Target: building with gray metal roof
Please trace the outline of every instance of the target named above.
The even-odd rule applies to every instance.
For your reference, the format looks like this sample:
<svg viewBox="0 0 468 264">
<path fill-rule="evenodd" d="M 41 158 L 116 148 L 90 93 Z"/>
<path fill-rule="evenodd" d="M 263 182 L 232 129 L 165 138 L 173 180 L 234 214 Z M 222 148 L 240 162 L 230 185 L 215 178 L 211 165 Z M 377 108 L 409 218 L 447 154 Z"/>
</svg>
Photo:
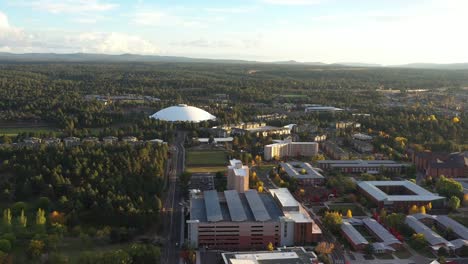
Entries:
<svg viewBox="0 0 468 264">
<path fill-rule="evenodd" d="M 321 230 L 305 210 L 293 197 L 286 188 L 281 189 L 273 189 L 268 193 L 259 193 L 255 190 L 249 190 L 243 193 L 233 190 L 228 190 L 224 192 L 208 191 L 193 195 L 190 201 L 190 218 L 187 222 L 188 226 L 188 238 L 194 245 L 220 249 L 240 249 L 265 248 L 270 241 L 275 246 L 286 246 L 299 245 L 316 241 L 321 237 Z M 302 232 L 293 232 L 297 228 L 301 228 Z"/>
<path fill-rule="evenodd" d="M 280 164 L 281 168 L 283 168 L 285 172 L 289 177 L 294 178 L 298 180 L 299 184 L 304 185 L 309 185 L 322 184 L 324 181 L 324 177 L 317 169 L 312 167 L 309 163 L 305 162 L 281 162 Z"/>
<path fill-rule="evenodd" d="M 430 192 L 412 182 L 406 180 L 404 181 L 363 181 L 358 183 L 358 190 L 381 208 L 386 207 L 391 207 L 396 210 L 406 211 L 410 207 L 414 205 L 421 206 L 426 205 L 430 202 L 446 199 L 445 198 Z"/>
<path fill-rule="evenodd" d="M 290 247 L 288 248 L 280 248 L 276 251 L 258 251 L 254 252 L 250 251 L 246 252 L 231 252 L 221 253 L 225 264 L 308 264 L 312 263 L 318 259 L 315 253 L 311 251 L 307 251 L 301 247 Z"/>
</svg>

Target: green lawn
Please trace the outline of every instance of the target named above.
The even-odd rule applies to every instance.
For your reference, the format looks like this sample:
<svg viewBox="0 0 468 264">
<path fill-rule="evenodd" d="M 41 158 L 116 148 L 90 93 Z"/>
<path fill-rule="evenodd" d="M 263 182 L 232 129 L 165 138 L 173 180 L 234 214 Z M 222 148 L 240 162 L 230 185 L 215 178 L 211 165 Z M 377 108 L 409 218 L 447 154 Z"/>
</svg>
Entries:
<svg viewBox="0 0 468 264">
<path fill-rule="evenodd" d="M 227 162 L 227 157 L 225 152 L 223 151 L 190 151 L 190 149 L 187 153 L 187 166 L 190 167 L 209 167 L 214 166 L 212 167 L 221 166 L 225 166 Z"/>
<path fill-rule="evenodd" d="M 226 170 L 226 166 L 197 166 L 195 167 L 187 167 L 186 170 L 187 172 L 192 173 L 215 173 L 221 171 L 225 172 L 224 171 Z"/>
</svg>

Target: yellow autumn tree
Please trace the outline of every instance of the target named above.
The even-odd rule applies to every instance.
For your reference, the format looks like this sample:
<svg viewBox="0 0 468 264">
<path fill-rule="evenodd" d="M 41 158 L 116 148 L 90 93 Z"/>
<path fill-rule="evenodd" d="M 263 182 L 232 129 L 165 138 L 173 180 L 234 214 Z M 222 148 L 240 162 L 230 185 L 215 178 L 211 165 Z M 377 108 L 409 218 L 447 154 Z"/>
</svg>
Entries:
<svg viewBox="0 0 468 264">
<path fill-rule="evenodd" d="M 299 195 L 302 196 L 306 195 L 305 194 L 305 191 L 302 187 L 299 191 Z"/>
<path fill-rule="evenodd" d="M 320 254 L 330 254 L 332 253 L 334 249 L 334 245 L 333 243 L 325 242 L 321 242 L 315 247 L 315 251 Z"/>
<path fill-rule="evenodd" d="M 25 227 L 27 226 L 27 218 L 24 213 L 24 210 L 22 210 L 20 215 L 19 218 L 19 222 L 20 226 Z"/>
<path fill-rule="evenodd" d="M 39 208 L 36 214 L 36 225 L 44 225 L 46 222 L 45 211 L 43 209 Z"/>
<path fill-rule="evenodd" d="M 3 211 L 3 222 L 6 226 L 10 226 L 11 225 L 11 221 L 12 217 L 11 210 L 8 208 Z"/>
<path fill-rule="evenodd" d="M 455 123 L 459 123 L 460 122 L 460 118 L 456 116 L 454 118 L 453 116 L 452 122 Z"/>
<path fill-rule="evenodd" d="M 430 201 L 426 206 L 426 211 L 430 211 L 432 208 L 432 204 Z"/>
<path fill-rule="evenodd" d="M 409 210 L 409 214 L 414 214 L 419 213 L 419 209 L 417 205 L 413 205 Z"/>
<path fill-rule="evenodd" d="M 261 193 L 263 192 L 264 188 L 263 186 L 258 186 L 257 189 L 258 192 Z"/>
<path fill-rule="evenodd" d="M 353 217 L 352 212 L 349 208 L 347 211 L 346 217 L 347 215 L 347 218 L 352 218 Z"/>
<path fill-rule="evenodd" d="M 267 250 L 269 251 L 273 251 L 274 249 L 274 247 L 272 243 L 270 241 L 267 245 Z"/>
<path fill-rule="evenodd" d="M 418 211 L 422 214 L 426 214 L 426 207 L 424 206 L 420 206 L 420 211 Z"/>
</svg>

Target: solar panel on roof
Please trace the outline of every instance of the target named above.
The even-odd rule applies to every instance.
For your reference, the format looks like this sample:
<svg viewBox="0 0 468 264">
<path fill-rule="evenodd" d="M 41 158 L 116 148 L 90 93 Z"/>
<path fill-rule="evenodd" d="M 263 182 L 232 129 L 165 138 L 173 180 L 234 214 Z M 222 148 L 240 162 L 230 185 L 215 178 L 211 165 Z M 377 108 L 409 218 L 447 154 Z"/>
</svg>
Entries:
<svg viewBox="0 0 468 264">
<path fill-rule="evenodd" d="M 215 222 L 223 220 L 221 209 L 217 192 L 215 190 L 211 190 L 209 191 L 205 191 L 204 194 L 204 199 L 206 211 L 207 219 L 210 222 Z"/>
<path fill-rule="evenodd" d="M 271 218 L 262 201 L 257 192 L 253 190 L 250 190 L 245 192 L 245 196 L 247 200 L 253 214 L 256 221 L 266 221 L 271 219 Z"/>
<path fill-rule="evenodd" d="M 245 221 L 248 219 L 247 218 L 238 193 L 236 190 L 229 190 L 224 192 L 229 211 L 231 218 L 232 221 Z"/>
</svg>

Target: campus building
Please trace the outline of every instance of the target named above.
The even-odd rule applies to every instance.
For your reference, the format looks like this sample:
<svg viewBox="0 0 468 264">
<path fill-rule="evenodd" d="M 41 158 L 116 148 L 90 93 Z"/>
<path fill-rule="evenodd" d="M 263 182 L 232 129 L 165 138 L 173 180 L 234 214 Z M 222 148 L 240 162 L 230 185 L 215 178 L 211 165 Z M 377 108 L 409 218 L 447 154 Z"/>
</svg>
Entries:
<svg viewBox="0 0 468 264">
<path fill-rule="evenodd" d="M 389 252 L 393 252 L 399 249 L 403 246 L 403 243 L 394 236 L 388 230 L 375 220 L 371 218 L 357 219 L 351 218 L 353 219 L 344 219 L 341 228 L 341 232 L 345 238 L 355 250 L 360 251 L 366 249 L 368 245 L 372 245 L 374 252 L 378 253 Z M 369 234 L 371 234 L 376 242 L 371 243 L 357 230 L 356 226 L 360 226 L 366 229 Z"/>
<path fill-rule="evenodd" d="M 318 162 L 318 167 L 324 170 L 332 170 L 336 169 L 344 173 L 365 173 L 374 174 L 381 173 L 385 171 L 392 172 L 398 174 L 402 173 L 405 168 L 409 166 L 408 164 L 398 163 L 392 160 L 323 160 Z"/>
<path fill-rule="evenodd" d="M 243 165 L 241 161 L 240 160 L 232 159 L 234 160 L 230 160 L 230 165 L 228 166 L 227 181 L 227 189 L 231 190 L 235 190 L 240 193 L 242 193 L 248 190 L 249 188 L 249 170 L 248 166 Z"/>
<path fill-rule="evenodd" d="M 265 264 L 269 263 L 282 264 L 309 264 L 313 263 L 317 261 L 317 257 L 315 253 L 311 251 L 307 251 L 302 247 L 285 247 L 279 248 L 275 251 L 262 251 L 234 252 L 230 252 L 222 253 L 222 257 L 224 261 L 224 264 Z"/>
<path fill-rule="evenodd" d="M 297 142 L 285 141 L 281 141 L 276 143 L 265 145 L 264 150 L 264 160 L 271 160 L 275 158 L 275 157 L 280 159 L 286 157 L 298 157 L 302 156 L 307 157 L 312 157 L 318 153 L 318 142 Z"/>
<path fill-rule="evenodd" d="M 430 247 L 433 251 L 437 251 L 439 248 L 443 247 L 449 250 L 455 251 L 456 253 L 464 246 L 468 246 L 468 228 L 446 215 L 413 214 L 406 217 L 405 223 L 416 233 L 420 233 L 423 234 Z M 457 238 L 450 241 L 440 235 L 430 227 L 434 226 L 438 229 L 446 232 L 450 229 Z"/>
<path fill-rule="evenodd" d="M 411 153 L 413 162 L 418 170 L 423 172 L 426 177 L 430 177 L 434 178 L 443 175 L 450 178 L 468 178 L 468 152 L 462 152 L 447 154 L 449 153 L 439 153 L 424 151 L 426 152 Z"/>
<path fill-rule="evenodd" d="M 414 205 L 419 206 L 425 206 L 429 203 L 445 199 L 445 198 L 432 193 L 412 182 L 406 180 L 402 181 L 364 181 L 357 183 L 358 191 L 374 203 L 380 208 L 389 208 L 395 211 L 407 212 L 409 208 Z"/>
<path fill-rule="evenodd" d="M 331 141 L 326 141 L 322 143 L 321 146 L 326 154 L 330 157 L 335 160 L 341 160 L 348 159 L 350 154 L 345 151 L 335 143 Z"/>
<path fill-rule="evenodd" d="M 209 191 L 202 192 L 197 196 L 192 197 L 190 201 L 190 218 L 187 222 L 188 228 L 188 240 L 197 247 L 203 247 L 213 249 L 237 250 L 265 249 L 270 242 L 276 247 L 283 246 L 303 245 L 318 241 L 321 236 L 321 231 L 306 211 L 293 197 L 286 188 L 280 189 L 272 189 L 267 193 L 259 193 L 255 190 L 249 190 L 241 194 L 235 190 L 228 190 L 223 192 Z"/>
<path fill-rule="evenodd" d="M 280 166 L 288 176 L 297 180 L 300 185 L 320 185 L 324 183 L 324 177 L 317 169 L 312 167 L 309 163 L 301 162 L 281 162 Z"/>
</svg>

